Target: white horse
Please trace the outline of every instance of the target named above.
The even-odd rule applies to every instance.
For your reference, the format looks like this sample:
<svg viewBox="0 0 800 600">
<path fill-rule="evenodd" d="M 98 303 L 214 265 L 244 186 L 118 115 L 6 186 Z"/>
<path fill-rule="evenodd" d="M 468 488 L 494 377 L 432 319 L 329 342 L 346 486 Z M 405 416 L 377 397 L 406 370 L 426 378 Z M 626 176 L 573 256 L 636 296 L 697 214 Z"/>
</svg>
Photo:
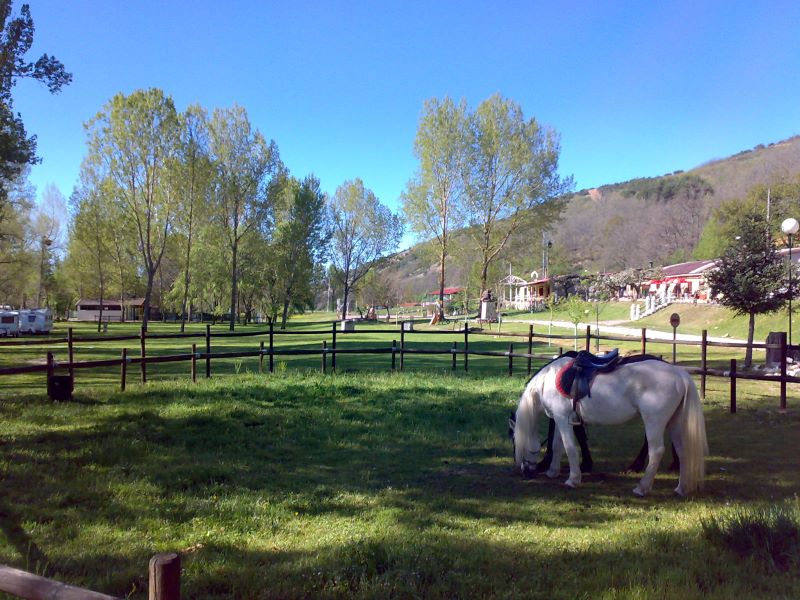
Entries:
<svg viewBox="0 0 800 600">
<path fill-rule="evenodd" d="M 668 431 L 680 461 L 679 483 L 674 492 L 684 495 L 701 489 L 705 470 L 705 456 L 708 452 L 705 423 L 699 396 L 693 380 L 683 369 L 657 359 L 624 360 L 613 372 L 596 374 L 591 389 L 591 396 L 581 400 L 581 417 L 586 424 L 622 424 L 639 413 L 643 420 L 649 449 L 647 466 L 643 477 L 633 492 L 643 497 L 651 490 L 658 467 L 664 453 L 664 432 Z M 570 469 L 566 485 L 573 488 L 580 484 L 579 452 L 570 419 L 573 409 L 572 399 L 563 395 L 556 387 L 556 376 L 573 358 L 565 357 L 553 361 L 541 369 L 529 382 L 520 399 L 513 430 L 515 466 L 524 473 L 536 459 L 541 448 L 536 425 L 537 416 L 543 412 L 554 419 L 557 429 L 554 439 L 552 464 L 546 474 L 551 478 L 558 477 L 563 450 L 567 453 Z"/>
</svg>

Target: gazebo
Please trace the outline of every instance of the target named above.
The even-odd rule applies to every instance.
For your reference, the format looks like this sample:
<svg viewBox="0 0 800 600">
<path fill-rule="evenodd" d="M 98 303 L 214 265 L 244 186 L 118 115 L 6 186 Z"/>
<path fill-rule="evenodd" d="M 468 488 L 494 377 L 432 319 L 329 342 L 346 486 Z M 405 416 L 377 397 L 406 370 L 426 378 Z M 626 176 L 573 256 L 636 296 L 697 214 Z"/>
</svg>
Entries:
<svg viewBox="0 0 800 600">
<path fill-rule="evenodd" d="M 551 294 L 550 278 L 539 279 L 537 272 L 532 272 L 532 281 L 527 281 L 519 277 L 510 274 L 499 282 L 501 289 L 501 307 L 506 309 L 529 310 L 544 302 Z"/>
</svg>

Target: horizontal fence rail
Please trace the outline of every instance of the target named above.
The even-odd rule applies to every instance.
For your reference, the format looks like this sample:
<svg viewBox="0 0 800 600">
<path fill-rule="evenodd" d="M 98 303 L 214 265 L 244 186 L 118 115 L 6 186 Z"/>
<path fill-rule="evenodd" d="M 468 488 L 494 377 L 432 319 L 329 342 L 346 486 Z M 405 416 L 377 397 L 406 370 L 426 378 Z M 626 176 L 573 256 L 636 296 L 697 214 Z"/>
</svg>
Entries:
<svg viewBox="0 0 800 600">
<path fill-rule="evenodd" d="M 700 367 L 683 366 L 689 373 L 701 376 L 701 394 L 705 396 L 706 376 L 731 378 L 732 411 L 735 405 L 735 379 L 741 379 L 779 383 L 781 387 L 780 407 L 786 408 L 786 383 L 800 383 L 800 377 L 789 376 L 786 371 L 788 348 L 785 334 L 781 334 L 780 343 L 753 343 L 750 348 L 761 350 L 778 350 L 781 370 L 778 376 L 740 372 L 734 359 L 728 369 L 708 368 L 708 347 L 731 348 L 747 348 L 747 343 L 709 341 L 705 330 L 700 340 L 648 338 L 646 329 L 642 328 L 640 336 L 599 335 L 586 326 L 585 334 L 571 335 L 534 333 L 532 324 L 527 332 L 494 332 L 466 326 L 462 329 L 444 330 L 412 330 L 401 324 L 399 329 L 360 328 L 356 330 L 337 330 L 337 322 L 333 322 L 331 329 L 283 330 L 273 328 L 241 332 L 212 332 L 209 324 L 204 332 L 148 334 L 143 328 L 138 335 L 75 337 L 71 328 L 67 336 L 37 340 L 1 340 L 0 346 L 26 346 L 67 344 L 68 362 L 56 361 L 53 351 L 47 352 L 47 364 L 25 365 L 0 368 L 0 376 L 47 372 L 48 380 L 58 370 L 68 369 L 70 376 L 77 369 L 120 367 L 120 389 L 125 390 L 129 365 L 139 365 L 142 383 L 147 381 L 147 364 L 192 361 L 191 378 L 196 381 L 197 361 L 205 361 L 206 377 L 210 377 L 212 360 L 258 357 L 260 373 L 265 370 L 264 361 L 268 357 L 268 371 L 274 372 L 274 357 L 305 356 L 321 355 L 323 372 L 327 372 L 329 358 L 332 370 L 336 371 L 336 355 L 391 355 L 391 370 L 404 370 L 406 355 L 452 355 L 451 369 L 455 372 L 457 356 L 463 357 L 463 370 L 468 372 L 469 356 L 508 358 L 508 375 L 513 374 L 514 359 L 526 360 L 526 373 L 532 373 L 532 359 L 553 359 L 554 352 L 533 353 L 533 340 L 584 340 L 586 350 L 590 350 L 592 341 L 641 342 L 641 353 L 646 353 L 648 345 L 658 344 L 672 346 L 674 363 L 676 346 L 695 346 L 701 349 Z M 141 356 L 131 356 L 125 348 L 120 358 L 82 361 L 74 361 L 74 346 L 87 343 L 130 341 L 140 341 Z M 198 351 L 196 344 L 192 344 L 192 352 L 147 357 L 147 341 L 162 339 L 205 339 L 205 351 Z M 469 347 L 470 335 L 522 340 L 527 342 L 527 352 L 515 352 L 512 343 L 507 350 L 480 350 Z M 387 346 L 366 348 L 337 348 L 337 338 L 365 335 L 399 336 Z M 274 336 L 332 336 L 331 346 L 325 340 L 319 348 L 275 348 Z M 434 348 L 416 348 L 408 346 L 406 338 L 417 334 L 463 337 L 463 343 L 452 342 L 452 347 Z M 212 351 L 213 339 L 257 337 L 269 338 L 253 350 Z"/>
</svg>

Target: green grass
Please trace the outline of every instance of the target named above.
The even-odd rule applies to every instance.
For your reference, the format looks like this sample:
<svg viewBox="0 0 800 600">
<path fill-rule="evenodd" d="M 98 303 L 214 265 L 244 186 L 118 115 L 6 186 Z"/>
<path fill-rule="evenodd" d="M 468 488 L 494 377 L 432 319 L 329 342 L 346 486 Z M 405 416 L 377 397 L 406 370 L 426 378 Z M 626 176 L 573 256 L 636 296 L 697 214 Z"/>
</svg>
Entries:
<svg viewBox="0 0 800 600">
<path fill-rule="evenodd" d="M 38 392 L 3 397 L 0 406 L 0 561 L 107 593 L 146 597 L 147 559 L 158 551 L 182 552 L 184 598 L 402 597 L 613 598 L 790 598 L 800 596 L 800 580 L 757 559 L 744 561 L 704 537 L 702 522 L 726 509 L 789 499 L 800 493 L 800 412 L 777 413 L 775 390 L 741 381 L 739 413 L 727 414 L 726 382 L 711 379 L 705 404 L 710 450 L 706 491 L 690 499 L 674 498 L 675 474 L 659 474 L 652 496 L 642 500 L 631 493 L 639 476 L 620 472 L 640 448 L 641 424 L 592 428 L 590 435 L 598 471 L 577 490 L 568 490 L 559 482 L 513 476 L 505 422 L 524 385 L 525 376 L 450 375 L 444 372 L 322 374 L 288 371 L 271 375 L 244 374 L 191 384 L 185 379 L 132 386 L 125 394 L 99 384 L 78 387 L 74 403 L 50 403 Z"/>
</svg>

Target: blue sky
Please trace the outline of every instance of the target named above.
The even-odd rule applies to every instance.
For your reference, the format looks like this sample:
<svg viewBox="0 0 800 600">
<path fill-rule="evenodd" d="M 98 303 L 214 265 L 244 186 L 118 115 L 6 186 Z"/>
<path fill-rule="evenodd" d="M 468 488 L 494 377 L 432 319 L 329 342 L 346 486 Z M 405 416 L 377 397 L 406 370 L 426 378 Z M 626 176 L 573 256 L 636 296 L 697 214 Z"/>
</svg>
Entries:
<svg viewBox="0 0 800 600">
<path fill-rule="evenodd" d="M 15 105 L 30 132 L 38 135 L 41 162 L 30 175 L 40 193 L 51 182 L 67 197 L 76 181 L 85 148 L 83 126 L 115 93 L 156 86 L 172 96 L 180 110 L 195 102 L 210 109 L 238 104 L 246 108 L 253 123 L 279 146 L 282 158 L 294 175 L 316 174 L 330 194 L 345 180 L 360 176 L 384 203 L 397 210 L 400 193 L 416 168 L 413 141 L 423 100 L 434 97 L 464 98 L 473 107 L 496 91 L 519 102 L 527 114 L 561 132 L 561 173 L 575 177 L 577 189 L 691 168 L 707 161 L 800 133 L 800 3 L 741 1 L 605 2 L 601 1 L 455 2 L 216 1 L 29 0 L 36 30 L 31 60 L 45 52 L 57 56 L 74 76 L 73 84 L 53 97 L 37 82 L 20 82 L 15 90 Z"/>
</svg>

